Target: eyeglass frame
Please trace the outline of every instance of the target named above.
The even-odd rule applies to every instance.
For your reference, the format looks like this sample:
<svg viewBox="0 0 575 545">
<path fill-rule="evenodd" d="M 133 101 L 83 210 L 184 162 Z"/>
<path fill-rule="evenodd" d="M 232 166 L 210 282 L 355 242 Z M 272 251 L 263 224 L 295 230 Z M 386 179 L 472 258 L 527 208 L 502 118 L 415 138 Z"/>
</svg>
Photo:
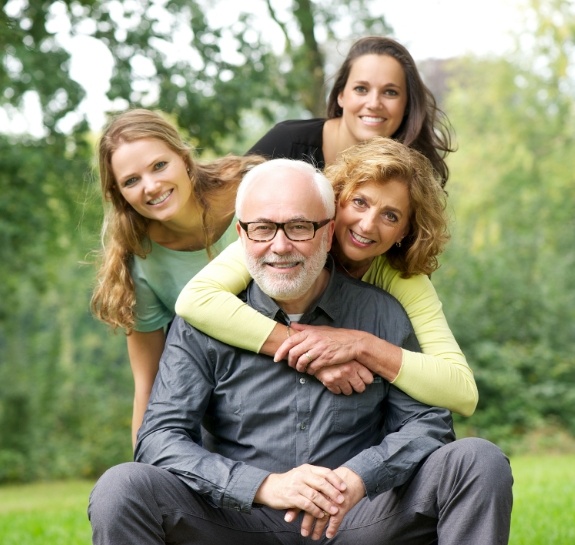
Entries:
<svg viewBox="0 0 575 545">
<path fill-rule="evenodd" d="M 282 230 L 287 239 L 293 242 L 305 242 L 314 239 L 317 231 L 329 223 L 334 218 L 329 218 L 316 222 L 309 220 L 292 220 L 285 222 L 261 221 L 245 222 L 238 220 L 239 224 L 245 232 L 248 239 L 254 242 L 271 242 L 277 234 L 279 230 Z M 288 235 L 284 227 L 291 223 L 303 223 L 310 224 L 315 228 L 311 238 L 300 240 L 294 240 Z M 248 228 L 250 224 L 268 224 L 275 225 L 276 229 L 272 237 L 267 240 L 257 240 L 251 238 L 248 232 Z"/>
</svg>

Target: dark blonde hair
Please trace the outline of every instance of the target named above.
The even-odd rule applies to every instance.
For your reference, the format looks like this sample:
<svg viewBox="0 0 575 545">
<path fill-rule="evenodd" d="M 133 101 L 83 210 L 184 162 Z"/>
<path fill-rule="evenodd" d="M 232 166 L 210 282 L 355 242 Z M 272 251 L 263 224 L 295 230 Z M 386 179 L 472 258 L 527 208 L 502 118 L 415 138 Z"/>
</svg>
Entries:
<svg viewBox="0 0 575 545">
<path fill-rule="evenodd" d="M 340 204 L 348 202 L 358 188 L 365 184 L 376 183 L 383 188 L 389 181 L 395 181 L 405 184 L 408 189 L 410 205 L 409 230 L 400 247 L 394 245 L 385 254 L 391 266 L 400 271 L 405 278 L 418 274 L 430 274 L 439 267 L 437 257 L 442 251 L 449 238 L 446 210 L 446 196 L 436 173 L 428 159 L 420 153 L 390 138 L 375 137 L 345 150 L 334 163 L 325 169 L 325 174 L 332 182 L 337 200 Z"/>
<path fill-rule="evenodd" d="M 99 142 L 98 153 L 100 182 L 105 211 L 101 235 L 102 248 L 100 258 L 101 263 L 97 276 L 97 283 L 91 299 L 91 309 L 96 317 L 114 328 L 121 327 L 128 333 L 132 331 L 135 321 L 134 315 L 135 297 L 134 286 L 130 272 L 131 261 L 135 255 L 143 258 L 152 250 L 147 237 L 150 221 L 135 210 L 125 199 L 119 189 L 111 164 L 112 155 L 123 144 L 146 138 L 159 140 L 182 158 L 188 170 L 193 193 L 202 211 L 202 226 L 206 251 L 210 254 L 210 248 L 213 242 L 214 230 L 209 220 L 210 199 L 221 190 L 235 193 L 243 175 L 253 166 L 265 160 L 258 156 L 229 156 L 206 163 L 197 163 L 191 156 L 192 148 L 184 142 L 177 129 L 160 113 L 144 109 L 131 109 L 113 118 L 104 130 Z M 233 197 L 230 201 L 233 212 Z"/>
<path fill-rule="evenodd" d="M 449 170 L 444 160 L 448 153 L 454 151 L 451 146 L 450 124 L 446 116 L 437 106 L 434 96 L 424 83 L 409 51 L 402 45 L 391 38 L 379 36 L 369 36 L 357 40 L 351 47 L 344 61 L 335 76 L 335 81 L 328 98 L 327 111 L 327 118 L 342 117 L 343 111 L 338 102 L 338 97 L 345 88 L 353 63 L 357 58 L 367 55 L 384 55 L 394 58 L 401 65 L 405 75 L 408 99 L 403 120 L 400 126 L 391 138 L 417 150 L 428 158 L 441 178 L 441 185 L 444 186 L 449 176 Z"/>
</svg>

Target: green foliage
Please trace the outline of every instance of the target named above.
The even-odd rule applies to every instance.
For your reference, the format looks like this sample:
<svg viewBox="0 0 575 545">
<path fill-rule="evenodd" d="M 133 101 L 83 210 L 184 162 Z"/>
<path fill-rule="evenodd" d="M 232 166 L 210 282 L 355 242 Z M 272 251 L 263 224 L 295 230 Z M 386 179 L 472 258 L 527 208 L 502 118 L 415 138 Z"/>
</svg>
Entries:
<svg viewBox="0 0 575 545">
<path fill-rule="evenodd" d="M 14 139 L 0 134 L 0 154 L 3 158 L 0 173 L 0 190 L 3 196 L 0 206 L 0 274 L 5 281 L 0 285 L 0 298 L 9 302 L 23 276 L 32 281 L 39 289 L 43 289 L 53 281 L 53 271 L 40 265 L 47 255 L 56 256 L 67 254 L 74 243 L 75 230 L 78 220 L 78 203 L 79 193 L 89 162 L 90 152 L 86 144 L 75 135 L 67 137 L 55 135 L 50 138 L 39 141 L 28 139 Z M 11 305 L 1 307 L 7 312 Z"/>
<path fill-rule="evenodd" d="M 443 260 L 443 268 L 433 277 L 454 332 L 475 372 L 480 393 L 480 402 L 476 415 L 462 426 L 470 432 L 488 437 L 510 448 L 531 429 L 543 426 L 560 426 L 575 433 L 575 378 L 573 328 L 575 321 L 575 194 L 574 88 L 572 80 L 559 87 L 555 72 L 534 71 L 521 56 L 515 61 L 463 59 L 451 67 L 453 74 L 447 108 L 458 134 L 459 150 L 451 159 L 450 204 L 455 216 L 454 237 Z"/>
<path fill-rule="evenodd" d="M 0 481 L 26 481 L 45 478 L 97 475 L 118 461 L 131 459 L 130 430 L 131 398 L 131 379 L 122 336 L 113 336 L 102 326 L 96 326 L 87 309 L 90 271 L 86 270 L 77 278 L 73 277 L 81 270 L 72 260 L 62 263 L 62 276 L 41 296 L 28 282 L 20 286 L 18 311 L 8 325 L 0 373 L 0 461 Z"/>
<path fill-rule="evenodd" d="M 57 131 L 57 123 L 70 112 L 76 110 L 85 93 L 78 83 L 70 79 L 67 71 L 70 55 L 56 41 L 46 25 L 50 7 L 55 2 L 48 0 L 30 0 L 26 2 L 10 2 L 10 16 L 6 12 L 6 6 L 4 1 L 0 13 L 0 49 L 2 61 L 0 65 L 0 88 L 3 92 L 0 96 L 0 105 L 14 109 L 22 106 L 25 93 L 34 92 L 40 99 L 44 124 L 49 132 Z M 85 0 L 76 0 L 72 3 L 83 4 Z M 69 5 L 71 1 L 65 0 L 64 4 Z"/>
<path fill-rule="evenodd" d="M 247 113 L 255 113 L 268 124 L 282 117 L 282 113 L 296 106 L 298 115 L 322 115 L 324 111 L 324 48 L 334 42 L 370 33 L 387 33 L 389 29 L 383 17 L 370 14 L 370 0 L 341 0 L 329 1 L 293 0 L 292 4 L 279 7 L 267 0 L 257 0 L 244 7 L 238 7 L 239 14 L 232 24 L 219 22 L 223 8 L 218 0 L 118 2 L 112 10 L 107 0 L 92 0 L 57 2 L 49 0 L 32 0 L 2 14 L 8 33 L 0 41 L 4 47 L 5 70 L 0 63 L 0 88 L 5 89 L 0 105 L 20 106 L 23 94 L 34 90 L 41 100 L 46 127 L 52 132 L 67 113 L 76 109 L 85 92 L 68 76 L 69 55 L 56 41 L 50 23 L 56 12 L 61 25 L 70 24 L 72 35 L 85 35 L 97 39 L 108 48 L 115 60 L 109 96 L 120 110 L 132 105 L 159 108 L 174 115 L 200 149 L 228 153 L 231 149 L 222 147 L 231 134 L 236 142 L 234 152 L 243 152 L 253 139 L 252 133 L 245 136 L 242 120 Z M 267 38 L 270 23 L 276 30 L 276 34 L 285 38 L 283 52 L 281 43 L 272 44 Z M 318 41 L 317 34 L 327 35 L 327 45 Z M 340 20 L 352 21 L 352 25 L 341 27 Z M 262 24 L 267 12 L 269 20 Z"/>
<path fill-rule="evenodd" d="M 295 0 L 277 9 L 278 2 L 258 0 L 261 10 L 242 10 L 231 26 L 214 17 L 220 2 L 170 0 L 162 4 L 152 1 L 111 3 L 102 0 L 4 2 L 0 11 L 0 106 L 11 114 L 21 106 L 27 93 L 36 93 L 42 107 L 45 135 L 41 138 L 0 134 L 0 415 L 0 483 L 73 476 L 97 477 L 106 467 L 131 458 L 130 431 L 132 384 L 123 335 L 113 335 L 89 315 L 88 304 L 95 271 L 83 262 L 97 245 L 102 213 L 98 189 L 91 172 L 93 138 L 77 111 L 84 92 L 69 76 L 69 55 L 55 40 L 52 16 L 58 11 L 71 24 L 71 35 L 90 35 L 102 41 L 114 55 L 115 65 L 109 95 L 115 106 L 142 105 L 167 110 L 205 154 L 242 152 L 275 120 L 323 113 L 325 79 L 334 69 L 332 54 L 346 51 L 351 40 L 369 33 L 388 34 L 384 18 L 374 15 L 377 4 L 368 0 Z M 442 104 L 457 131 L 459 150 L 449 158 L 452 175 L 447 187 L 455 220 L 453 240 L 434 279 L 450 323 L 475 373 L 480 391 L 480 407 L 471 419 L 456 419 L 460 433 L 484 436 L 501 444 L 507 452 L 519 450 L 534 429 L 559 429 L 575 435 L 575 369 L 573 331 L 575 300 L 575 128 L 573 64 L 574 1 L 532 0 L 529 31 L 520 36 L 521 55 L 505 59 L 458 59 L 449 66 L 449 86 L 442 95 Z M 284 40 L 283 46 L 267 42 L 260 17 Z M 231 56 L 223 43 L 235 45 Z M 175 35 L 182 47 L 173 46 Z"/>
</svg>

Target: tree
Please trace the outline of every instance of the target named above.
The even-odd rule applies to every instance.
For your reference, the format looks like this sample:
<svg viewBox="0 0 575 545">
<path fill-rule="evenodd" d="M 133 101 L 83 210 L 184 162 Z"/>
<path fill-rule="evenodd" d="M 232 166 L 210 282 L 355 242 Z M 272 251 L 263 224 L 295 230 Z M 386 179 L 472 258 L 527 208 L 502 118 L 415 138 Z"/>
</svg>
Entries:
<svg viewBox="0 0 575 545">
<path fill-rule="evenodd" d="M 476 416 L 463 424 L 474 433 L 486 435 L 506 445 L 545 423 L 548 428 L 554 423 L 575 432 L 575 409 L 572 325 L 575 321 L 575 278 L 572 272 L 575 264 L 575 132 L 575 93 L 572 50 L 575 39 L 575 28 L 565 12 L 567 2 L 536 2 L 538 29 L 527 37 L 515 57 L 506 59 L 460 59 L 452 65 L 451 85 L 446 108 L 457 131 L 459 151 L 449 158 L 452 175 L 449 182 L 450 204 L 455 213 L 454 237 L 435 279 L 452 327 L 474 369 L 480 392 L 480 403 Z"/>
<path fill-rule="evenodd" d="M 69 25 L 71 34 L 92 36 L 106 44 L 116 59 L 110 93 L 117 109 L 140 105 L 170 112 L 203 152 L 245 151 L 246 118 L 271 122 L 291 111 L 300 115 L 322 113 L 324 44 L 348 36 L 334 32 L 339 16 L 354 12 L 358 27 L 368 1 L 294 2 L 294 14 L 265 0 L 258 1 L 269 22 L 286 41 L 278 52 L 255 23 L 255 13 L 243 10 L 230 26 L 217 26 L 210 17 L 220 9 L 219 2 L 171 0 L 108 2 L 104 0 L 14 0 L 0 4 L 0 106 L 9 117 L 22 112 L 27 98 L 33 95 L 41 106 L 43 136 L 0 134 L 0 192 L 0 278 L 0 481 L 72 476 L 95 476 L 108 466 L 131 457 L 130 428 L 131 379 L 122 335 L 111 335 L 89 315 L 88 304 L 94 271 L 80 264 L 96 244 L 102 210 L 92 170 L 93 138 L 78 108 L 86 93 L 70 76 L 70 55 L 58 41 L 58 32 Z M 384 29 L 382 19 L 371 21 L 371 28 Z M 171 43 L 177 34 L 180 50 Z"/>
<path fill-rule="evenodd" d="M 12 115 L 32 92 L 42 107 L 44 136 L 0 134 L 0 376 L 0 481 L 79 475 L 92 476 L 130 456 L 131 377 L 122 335 L 112 335 L 89 315 L 88 304 L 94 270 L 81 264 L 96 245 L 102 210 L 92 162 L 94 136 L 77 110 L 85 92 L 69 76 L 70 54 L 59 45 L 56 32 L 69 24 L 71 35 L 89 35 L 105 44 L 114 55 L 115 66 L 109 95 L 115 109 L 141 105 L 168 111 L 203 153 L 242 152 L 277 119 L 323 114 L 326 83 L 355 37 L 389 32 L 375 2 L 367 0 L 253 0 L 248 12 L 239 1 L 238 15 L 230 22 L 212 17 L 228 5 L 221 0 L 152 0 L 109 2 L 104 0 L 12 1 L 0 4 L 0 107 Z M 508 59 L 462 59 L 434 65 L 450 66 L 447 79 L 441 79 L 441 102 L 457 131 L 459 151 L 450 157 L 449 201 L 456 218 L 454 236 L 440 270 L 432 275 L 455 333 L 475 371 L 480 389 L 480 406 L 474 418 L 457 422 L 465 432 L 490 437 L 507 447 L 536 425 L 554 423 L 575 431 L 575 399 L 572 330 L 575 295 L 574 160 L 573 1 L 532 0 L 527 34 L 520 36 L 522 54 Z"/>
<path fill-rule="evenodd" d="M 4 3 L 0 12 L 0 48 L 2 61 L 0 65 L 0 88 L 4 91 L 0 97 L 0 106 L 7 108 L 11 111 L 21 108 L 26 94 L 33 93 L 38 97 L 41 105 L 43 121 L 48 133 L 57 132 L 58 122 L 71 112 L 75 110 L 85 94 L 78 84 L 70 78 L 67 72 L 70 56 L 58 43 L 49 29 L 50 7 L 55 2 L 38 0 L 32 0 L 28 2 L 14 2 Z M 84 0 L 76 2 L 65 0 L 64 5 L 89 3 Z"/>
</svg>

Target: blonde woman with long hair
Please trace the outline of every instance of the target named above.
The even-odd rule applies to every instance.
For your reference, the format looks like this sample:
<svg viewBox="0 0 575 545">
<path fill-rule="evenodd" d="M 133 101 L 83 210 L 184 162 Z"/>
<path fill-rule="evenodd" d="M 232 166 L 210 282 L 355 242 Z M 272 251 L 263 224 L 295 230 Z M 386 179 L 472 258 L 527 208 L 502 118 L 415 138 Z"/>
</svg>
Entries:
<svg viewBox="0 0 575 545">
<path fill-rule="evenodd" d="M 185 143 L 174 125 L 159 113 L 143 109 L 133 109 L 114 117 L 104 131 L 99 142 L 99 171 L 105 214 L 102 230 L 101 262 L 90 306 L 95 316 L 115 329 L 125 330 L 129 358 L 135 385 L 132 425 L 133 441 L 141 423 L 164 346 L 167 329 L 175 314 L 174 307 L 178 294 L 190 278 L 237 237 L 234 218 L 234 203 L 238 184 L 249 169 L 264 160 L 256 156 L 245 157 L 231 156 L 205 163 L 196 162 L 192 157 L 190 146 Z"/>
</svg>

